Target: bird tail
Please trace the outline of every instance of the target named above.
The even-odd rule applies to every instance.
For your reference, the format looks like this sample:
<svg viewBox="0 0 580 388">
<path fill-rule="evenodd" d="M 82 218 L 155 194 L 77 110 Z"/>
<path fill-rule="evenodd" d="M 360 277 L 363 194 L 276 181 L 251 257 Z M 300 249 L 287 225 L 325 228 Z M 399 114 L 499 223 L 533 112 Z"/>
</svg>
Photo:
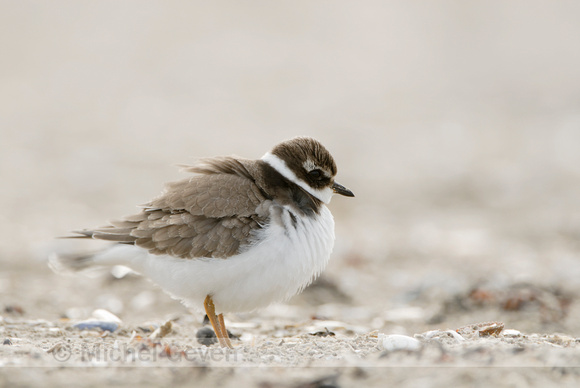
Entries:
<svg viewBox="0 0 580 388">
<path fill-rule="evenodd" d="M 84 253 L 56 252 L 49 255 L 48 260 L 48 266 L 55 272 L 59 274 L 73 274 L 82 271 L 84 275 L 97 276 L 108 269 L 113 268 L 113 275 L 116 277 L 121 277 L 130 272 L 129 268 L 139 267 L 139 264 L 148 253 L 140 249 L 136 249 L 133 245 L 123 244 L 114 244 L 95 252 Z M 122 265 L 125 269 L 117 268 Z"/>
</svg>

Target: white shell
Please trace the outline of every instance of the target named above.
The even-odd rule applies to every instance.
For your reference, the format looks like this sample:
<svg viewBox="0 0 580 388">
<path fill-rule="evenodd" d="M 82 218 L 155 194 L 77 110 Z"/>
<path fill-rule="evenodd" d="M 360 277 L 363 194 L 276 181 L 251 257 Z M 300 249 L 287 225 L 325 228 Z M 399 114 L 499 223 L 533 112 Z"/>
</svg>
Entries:
<svg viewBox="0 0 580 388">
<path fill-rule="evenodd" d="M 391 335 L 387 335 L 381 334 L 379 337 L 379 345 L 382 345 L 383 350 L 390 351 L 402 350 L 415 351 L 421 348 L 421 342 L 414 338 L 408 336 L 395 334 Z"/>
<path fill-rule="evenodd" d="M 512 337 L 518 337 L 522 335 L 520 331 L 513 329 L 506 329 L 502 331 L 503 336 Z"/>
</svg>

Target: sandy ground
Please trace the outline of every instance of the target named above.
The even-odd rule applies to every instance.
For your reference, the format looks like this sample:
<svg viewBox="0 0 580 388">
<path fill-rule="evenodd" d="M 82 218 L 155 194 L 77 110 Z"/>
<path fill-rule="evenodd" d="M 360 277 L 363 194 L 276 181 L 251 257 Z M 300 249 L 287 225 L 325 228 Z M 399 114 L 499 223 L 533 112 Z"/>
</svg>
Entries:
<svg viewBox="0 0 580 388">
<path fill-rule="evenodd" d="M 447 384 L 471 386 L 545 386 L 557 383 L 575 385 L 580 378 L 580 304 L 575 296 L 579 292 L 574 284 L 555 283 L 548 278 L 514 280 L 502 275 L 483 276 L 462 265 L 463 256 L 425 263 L 418 268 L 400 245 L 389 263 L 395 271 L 372 259 L 353 254 L 335 257 L 323 278 L 287 304 L 279 304 L 257 312 L 227 316 L 228 328 L 240 339 L 234 341 L 235 350 L 225 352 L 215 345 L 208 347 L 199 343 L 196 334 L 203 329 L 201 313 L 189 311 L 143 278 L 131 274 L 119 279 L 107 271 L 84 276 L 55 275 L 42 265 L 32 268 L 15 266 L 2 274 L 3 309 L 0 331 L 4 344 L 1 348 L 2 383 L 8 386 L 57 385 L 65 381 L 74 381 L 81 386 L 108 384 L 177 385 L 269 386 L 306 387 L 398 384 L 402 386 L 441 386 Z M 113 333 L 100 330 L 79 330 L 72 325 L 90 318 L 96 309 L 105 309 L 123 320 Z M 415 338 L 418 343 L 396 342 L 390 349 L 383 336 L 394 334 Z M 164 336 L 156 339 L 152 332 L 170 320 L 173 328 Z M 488 256 L 476 259 L 501 268 L 506 258 Z"/>
<path fill-rule="evenodd" d="M 405 1 L 333 2 L 105 2 L 31 2 L 0 2 L 0 183 L 0 386 L 129 385 L 304 387 L 359 386 L 578 386 L 580 380 L 580 118 L 580 8 L 576 2 L 409 2 Z M 337 241 L 331 261 L 321 280 L 290 301 L 255 312 L 226 316 L 236 347 L 231 353 L 198 343 L 197 333 L 205 330 L 201 312 L 189 311 L 146 280 L 132 274 L 118 279 L 109 271 L 77 276 L 56 275 L 45 264 L 53 251 L 95 249 L 94 245 L 55 239 L 75 229 L 96 226 L 128 214 L 160 192 L 163 183 L 183 176 L 172 165 L 192 162 L 199 157 L 234 154 L 257 159 L 277 142 L 298 135 L 311 135 L 325 144 L 337 159 L 340 182 L 354 191 L 357 198 L 335 198 L 330 206 L 335 217 Z M 95 314 L 99 309 L 120 318 L 113 332 L 74 328 Z M 163 336 L 152 334 L 169 321 L 172 327 Z"/>
<path fill-rule="evenodd" d="M 91 278 L 62 277 L 41 269 L 32 271 L 14 270 L 3 273 L 4 308 L 0 329 L 4 343 L 0 357 L 2 384 L 7 386 L 54 385 L 70 380 L 81 386 L 130 383 L 151 386 L 169 384 L 179 386 L 195 382 L 201 385 L 246 386 L 378 386 L 387 382 L 403 386 L 440 386 L 444 384 L 479 386 L 509 386 L 575 384 L 580 376 L 580 339 L 575 337 L 580 309 L 570 291 L 527 284 L 473 285 L 458 292 L 433 294 L 433 290 L 402 289 L 402 294 L 380 299 L 392 305 L 386 308 L 347 297 L 328 276 L 287 304 L 276 305 L 257 313 L 228 316 L 228 327 L 240 340 L 234 340 L 235 349 L 225 351 L 214 345 L 208 347 L 199 343 L 195 333 L 203 329 L 201 314 L 187 311 L 148 282 L 132 274 L 118 280 L 109 274 Z M 113 333 L 100 330 L 79 330 L 72 325 L 89 317 L 95 308 L 114 310 L 124 321 Z M 404 334 L 406 339 L 414 337 L 418 343 L 395 342 L 393 349 L 384 344 L 385 335 Z M 169 320 L 173 328 L 164 336 L 156 339 L 152 332 Z M 494 320 L 476 327 L 471 324 Z"/>
</svg>

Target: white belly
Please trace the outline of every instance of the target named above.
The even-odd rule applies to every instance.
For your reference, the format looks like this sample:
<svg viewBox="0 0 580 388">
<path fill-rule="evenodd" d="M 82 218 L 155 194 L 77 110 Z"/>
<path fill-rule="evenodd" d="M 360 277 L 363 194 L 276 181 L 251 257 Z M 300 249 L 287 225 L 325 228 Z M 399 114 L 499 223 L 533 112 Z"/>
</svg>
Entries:
<svg viewBox="0 0 580 388">
<path fill-rule="evenodd" d="M 226 259 L 203 258 L 191 260 L 171 257 L 166 255 L 151 255 L 146 250 L 130 245 L 118 245 L 95 258 L 96 262 L 114 261 L 128 266 L 149 278 L 174 297 L 183 301 L 189 307 L 199 309 L 203 308 L 203 301 L 207 295 L 212 295 L 218 313 L 250 311 L 268 305 L 273 302 L 285 300 L 298 293 L 322 272 L 328 262 L 334 243 L 334 223 L 332 215 L 326 206 L 322 205 L 319 214 L 313 217 L 296 218 L 294 227 L 288 209 L 282 211 L 282 224 L 273 221 L 261 231 L 256 243 L 246 251 Z"/>
</svg>

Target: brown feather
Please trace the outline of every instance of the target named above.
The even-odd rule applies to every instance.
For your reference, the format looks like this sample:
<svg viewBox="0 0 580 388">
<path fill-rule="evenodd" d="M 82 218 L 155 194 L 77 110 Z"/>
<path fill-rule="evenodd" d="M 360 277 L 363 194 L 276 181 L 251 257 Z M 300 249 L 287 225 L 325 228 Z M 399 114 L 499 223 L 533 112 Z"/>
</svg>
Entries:
<svg viewBox="0 0 580 388">
<path fill-rule="evenodd" d="M 238 253 L 240 248 L 249 244 L 253 236 L 252 232 L 260 228 L 267 220 L 267 213 L 262 209 L 257 213 L 257 209 L 267 198 L 263 190 L 258 186 L 248 170 L 255 162 L 230 158 L 205 159 L 201 165 L 188 167 L 187 170 L 198 174 L 188 178 L 167 184 L 163 194 L 146 204 L 140 213 L 112 222 L 109 226 L 77 232 L 84 237 L 134 244 L 148 250 L 154 254 L 166 254 L 189 259 L 203 257 L 227 258 Z"/>
<path fill-rule="evenodd" d="M 185 166 L 186 171 L 196 174 L 188 178 L 167 184 L 162 194 L 145 205 L 140 213 L 115 221 L 104 227 L 76 232 L 83 238 L 92 238 L 134 244 L 154 254 L 166 254 L 189 259 L 204 257 L 226 258 L 239 253 L 251 244 L 256 232 L 270 221 L 271 206 L 290 206 L 297 212 L 306 216 L 318 213 L 321 201 L 309 194 L 297 185 L 289 181 L 264 161 L 229 157 L 220 157 L 203 160 L 195 166 Z M 326 149 L 312 138 L 296 138 L 277 145 L 271 152 L 281 158 L 303 180 L 313 187 L 326 187 L 332 184 L 336 169 L 334 161 Z M 325 180 L 314 180 L 303 168 L 304 164 L 317 166 L 324 172 Z"/>
</svg>

